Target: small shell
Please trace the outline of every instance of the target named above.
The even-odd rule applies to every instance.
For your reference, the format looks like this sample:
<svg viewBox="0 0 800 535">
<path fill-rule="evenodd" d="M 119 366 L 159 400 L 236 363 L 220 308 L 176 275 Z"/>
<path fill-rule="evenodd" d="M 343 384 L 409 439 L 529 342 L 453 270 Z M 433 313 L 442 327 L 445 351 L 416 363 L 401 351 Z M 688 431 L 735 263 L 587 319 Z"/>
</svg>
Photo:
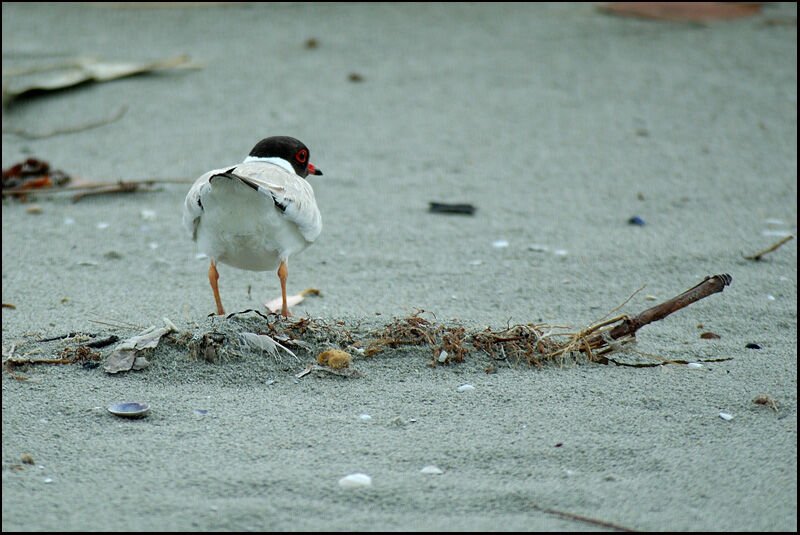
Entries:
<svg viewBox="0 0 800 535">
<path fill-rule="evenodd" d="M 338 483 L 340 487 L 345 488 L 354 488 L 367 487 L 371 486 L 372 482 L 371 477 L 366 474 L 362 473 L 354 473 L 341 478 Z"/>
<path fill-rule="evenodd" d="M 701 363 L 691 362 L 687 364 L 687 368 L 692 369 L 699 369 L 703 367 L 703 366 Z"/>
<path fill-rule="evenodd" d="M 116 416 L 128 418 L 140 418 L 145 416 L 149 411 L 149 407 L 148 405 L 136 402 L 127 402 L 123 403 L 115 404 L 108 407 L 108 411 Z"/>
<path fill-rule="evenodd" d="M 473 385 L 469 384 L 464 384 L 460 386 L 456 389 L 460 392 L 474 390 L 475 388 Z"/>
<path fill-rule="evenodd" d="M 423 467 L 420 471 L 420 472 L 424 474 L 439 475 L 445 473 L 441 469 L 434 465 L 428 465 Z"/>
<path fill-rule="evenodd" d="M 724 412 L 720 412 L 719 415 L 720 418 L 724 420 L 729 421 L 733 418 L 733 415 Z"/>
</svg>

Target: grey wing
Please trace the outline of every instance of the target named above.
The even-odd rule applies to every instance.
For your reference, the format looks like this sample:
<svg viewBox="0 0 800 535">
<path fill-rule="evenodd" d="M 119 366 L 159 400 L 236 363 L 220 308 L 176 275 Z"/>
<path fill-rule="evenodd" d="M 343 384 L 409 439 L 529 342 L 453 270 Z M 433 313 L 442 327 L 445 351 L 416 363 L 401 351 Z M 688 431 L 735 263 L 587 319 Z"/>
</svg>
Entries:
<svg viewBox="0 0 800 535">
<path fill-rule="evenodd" d="M 237 177 L 249 186 L 263 194 L 271 196 L 275 204 L 282 212 L 285 217 L 297 225 L 299 231 L 307 241 L 312 242 L 319 236 L 322 226 L 320 214 L 311 185 L 304 179 L 274 164 L 262 162 L 250 162 L 236 167 L 230 174 Z"/>
<path fill-rule="evenodd" d="M 185 200 L 182 220 L 186 232 L 192 240 L 196 240 L 197 229 L 201 218 L 203 214 L 203 208 L 201 200 L 205 193 L 210 187 L 210 178 L 220 173 L 225 172 L 225 169 L 218 169 L 206 173 L 199 177 L 192 186 L 186 196 Z"/>
</svg>

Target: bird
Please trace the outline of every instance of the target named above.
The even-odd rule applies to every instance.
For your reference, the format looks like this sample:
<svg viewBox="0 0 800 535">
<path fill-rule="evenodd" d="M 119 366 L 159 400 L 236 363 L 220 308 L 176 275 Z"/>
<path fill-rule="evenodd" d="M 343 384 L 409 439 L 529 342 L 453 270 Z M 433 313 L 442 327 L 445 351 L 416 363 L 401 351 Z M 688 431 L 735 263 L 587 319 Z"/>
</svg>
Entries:
<svg viewBox="0 0 800 535">
<path fill-rule="evenodd" d="M 282 302 L 281 316 L 292 317 L 287 304 L 288 258 L 306 248 L 317 239 L 322 229 L 322 222 L 312 186 L 306 179 L 309 175 L 323 175 L 322 171 L 310 163 L 310 149 L 300 140 L 287 136 L 272 136 L 260 140 L 241 163 L 206 172 L 195 181 L 186 195 L 183 213 L 183 225 L 190 238 L 196 242 L 198 249 L 210 259 L 208 277 L 214 295 L 218 315 L 225 315 L 219 292 L 217 262 L 245 270 L 264 271 L 276 269 L 280 281 Z"/>
</svg>

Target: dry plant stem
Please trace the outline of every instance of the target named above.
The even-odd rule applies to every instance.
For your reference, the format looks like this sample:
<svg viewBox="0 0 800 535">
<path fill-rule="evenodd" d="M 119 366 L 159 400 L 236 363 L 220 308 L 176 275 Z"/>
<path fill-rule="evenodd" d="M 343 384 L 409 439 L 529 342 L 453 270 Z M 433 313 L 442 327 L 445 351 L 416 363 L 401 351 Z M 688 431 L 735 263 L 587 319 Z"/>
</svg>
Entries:
<svg viewBox="0 0 800 535">
<path fill-rule="evenodd" d="M 533 508 L 544 513 L 556 515 L 565 518 L 608 528 L 624 532 L 636 532 L 639 530 L 636 530 L 615 524 L 609 522 L 571 513 L 543 507 L 533 502 Z"/>
<path fill-rule="evenodd" d="M 754 255 L 745 257 L 745 259 L 759 261 L 762 256 L 773 251 L 777 249 L 781 246 L 794 238 L 794 235 L 789 235 L 776 244 L 763 251 L 760 252 Z"/>
<path fill-rule="evenodd" d="M 97 193 L 117 192 L 121 188 L 128 188 L 129 191 L 133 191 L 139 186 L 150 186 L 154 184 L 168 183 L 183 184 L 189 184 L 194 181 L 189 179 L 161 178 L 126 181 L 119 181 L 115 183 L 105 183 L 85 182 L 66 186 L 38 188 L 11 188 L 2 190 L 2 196 L 25 194 L 38 194 L 82 191 L 86 190 L 91 195 L 93 191 L 102 190 Z"/>
<path fill-rule="evenodd" d="M 124 104 L 114 116 L 96 121 L 77 126 L 52 130 L 47 132 L 41 133 L 30 132 L 23 129 L 3 129 L 1 133 L 14 135 L 28 139 L 41 139 L 59 135 L 79 132 L 109 124 L 121 118 L 127 110 L 127 106 Z"/>
</svg>

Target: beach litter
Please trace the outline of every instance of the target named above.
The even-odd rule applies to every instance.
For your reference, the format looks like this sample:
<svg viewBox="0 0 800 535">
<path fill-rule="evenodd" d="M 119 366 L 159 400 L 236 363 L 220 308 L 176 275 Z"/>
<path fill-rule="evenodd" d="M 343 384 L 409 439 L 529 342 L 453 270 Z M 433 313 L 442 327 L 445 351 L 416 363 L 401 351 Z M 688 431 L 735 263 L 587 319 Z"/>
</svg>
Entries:
<svg viewBox="0 0 800 535">
<path fill-rule="evenodd" d="M 433 213 L 457 214 L 466 215 L 474 215 L 476 209 L 472 204 L 464 203 L 447 203 L 430 201 L 429 204 L 429 211 Z"/>
<path fill-rule="evenodd" d="M 641 217 L 637 216 L 632 216 L 627 222 L 631 225 L 640 226 L 644 226 L 645 222 Z"/>
</svg>

